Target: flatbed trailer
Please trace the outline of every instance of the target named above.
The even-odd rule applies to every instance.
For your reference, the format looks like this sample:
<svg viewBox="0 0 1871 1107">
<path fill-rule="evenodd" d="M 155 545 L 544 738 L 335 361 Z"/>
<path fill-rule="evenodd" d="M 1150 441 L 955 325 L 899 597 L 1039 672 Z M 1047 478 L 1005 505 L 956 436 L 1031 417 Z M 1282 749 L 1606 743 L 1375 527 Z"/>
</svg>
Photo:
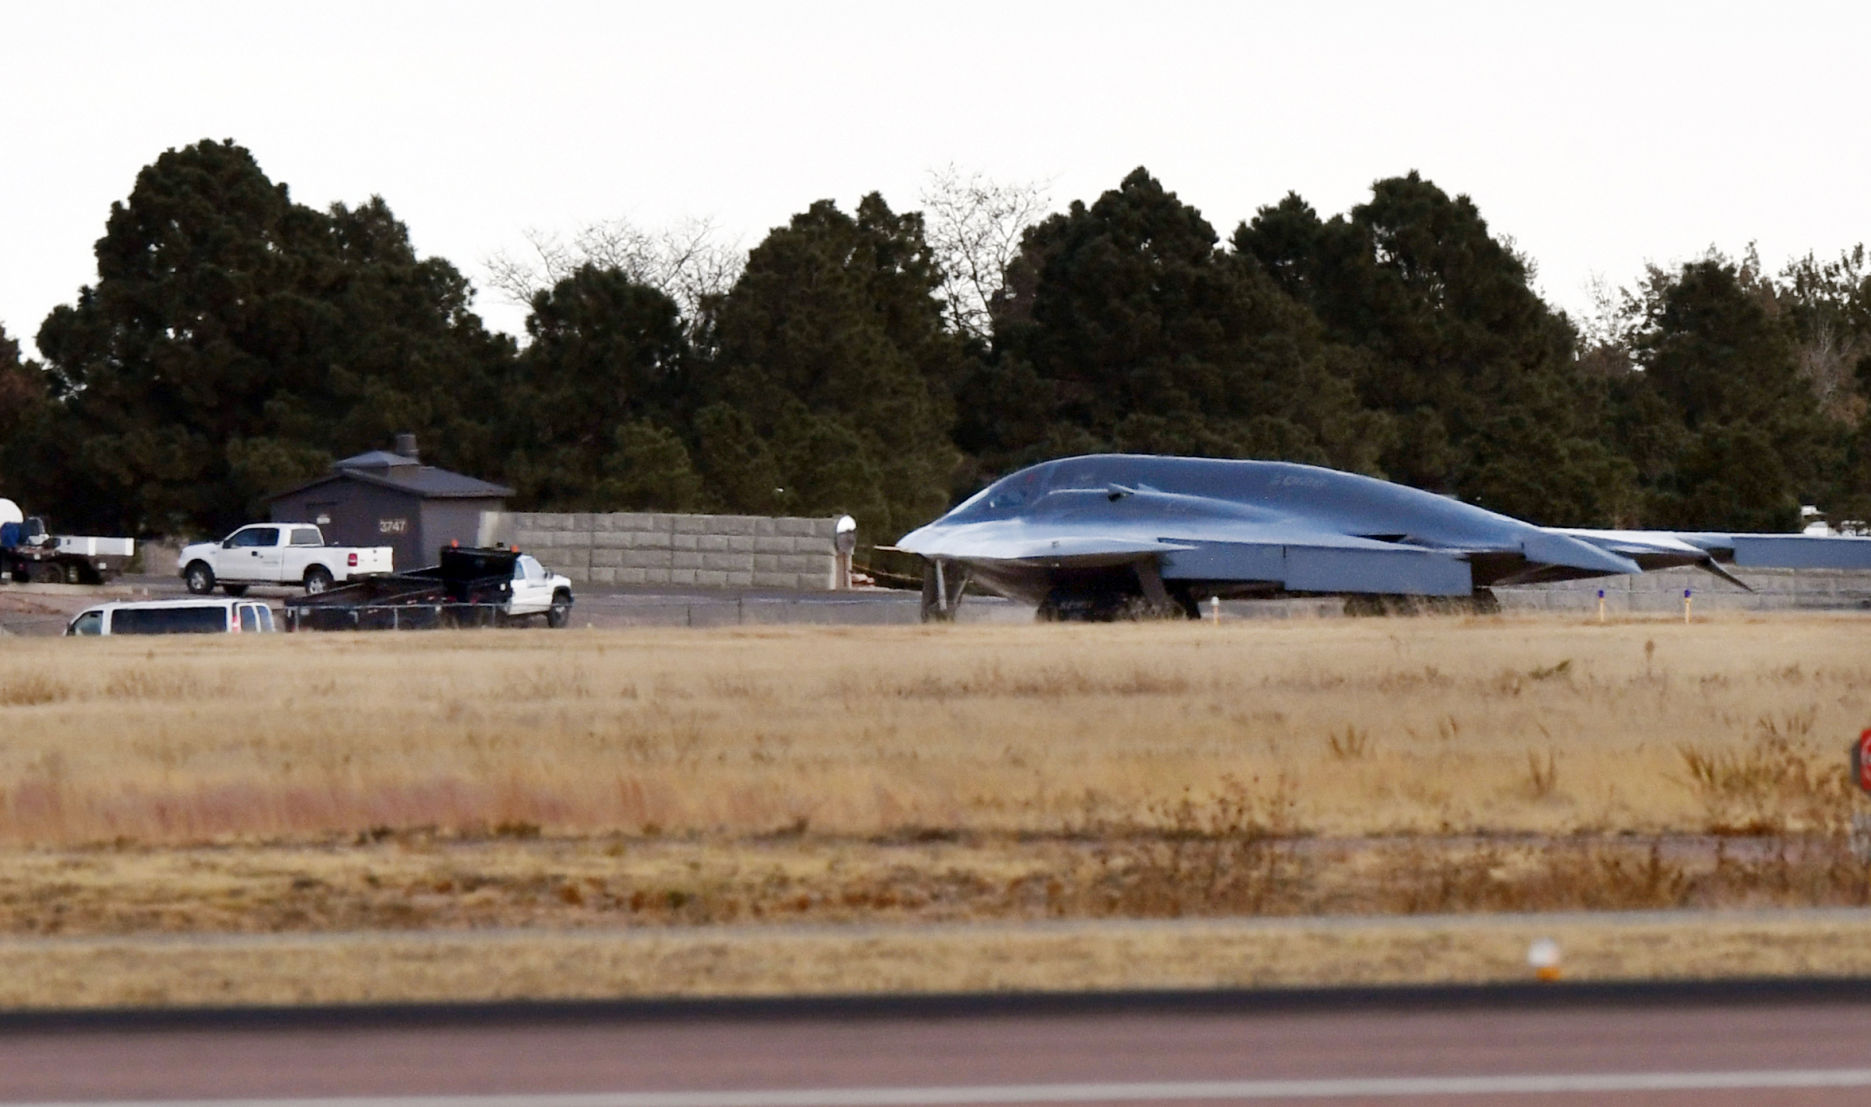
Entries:
<svg viewBox="0 0 1871 1107">
<path fill-rule="evenodd" d="M 451 547 L 442 549 L 439 563 L 422 569 L 374 576 L 321 592 L 293 598 L 284 605 L 287 631 L 410 629 L 491 625 L 500 621 L 511 600 L 514 566 L 520 555 L 513 549 Z"/>
<path fill-rule="evenodd" d="M 133 558 L 134 539 L 47 534 L 41 521 L 35 516 L 21 522 L 0 524 L 0 574 L 17 583 L 104 584 L 121 574 Z"/>
</svg>

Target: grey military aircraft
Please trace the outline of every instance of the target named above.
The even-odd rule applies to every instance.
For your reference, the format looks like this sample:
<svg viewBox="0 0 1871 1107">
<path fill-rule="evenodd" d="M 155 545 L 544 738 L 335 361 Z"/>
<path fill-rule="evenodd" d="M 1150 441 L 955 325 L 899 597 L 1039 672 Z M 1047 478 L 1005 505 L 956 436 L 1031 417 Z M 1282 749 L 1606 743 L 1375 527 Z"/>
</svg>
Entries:
<svg viewBox="0 0 1871 1107">
<path fill-rule="evenodd" d="M 1102 619 L 1175 614 L 1198 615 L 1202 598 L 1344 595 L 1352 609 L 1379 610 L 1403 597 L 1490 609 L 1493 585 L 1533 584 L 1693 565 L 1746 589 L 1725 567 L 1871 568 L 1871 537 L 1544 528 L 1450 498 L 1374 478 L 1295 463 L 1131 455 L 1092 455 L 1043 462 L 996 481 L 939 519 L 904 536 L 894 548 L 920 555 L 925 564 L 924 619 L 949 619 L 969 584 L 1036 605 L 1040 619 Z"/>
</svg>

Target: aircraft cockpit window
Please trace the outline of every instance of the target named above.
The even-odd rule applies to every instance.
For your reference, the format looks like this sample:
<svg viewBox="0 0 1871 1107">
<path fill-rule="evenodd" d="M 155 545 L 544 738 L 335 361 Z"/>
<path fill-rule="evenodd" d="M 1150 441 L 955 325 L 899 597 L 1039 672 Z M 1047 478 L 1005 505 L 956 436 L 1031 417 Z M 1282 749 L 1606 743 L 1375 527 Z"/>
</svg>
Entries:
<svg viewBox="0 0 1871 1107">
<path fill-rule="evenodd" d="M 965 500 L 950 512 L 955 516 L 964 516 L 975 512 L 978 507 L 986 501 L 992 489 L 991 485 L 990 487 L 977 492 Z"/>
<path fill-rule="evenodd" d="M 1010 478 L 994 489 L 984 504 L 989 510 L 1004 511 L 1020 507 L 1036 499 L 1042 491 L 1040 475 L 1036 473 L 1027 473 Z"/>
<path fill-rule="evenodd" d="M 953 510 L 948 517 L 960 521 L 1004 518 L 1030 507 L 1046 495 L 1049 489 L 1060 487 L 1052 478 L 1052 470 L 1043 466 L 1014 474 L 976 493 Z"/>
</svg>

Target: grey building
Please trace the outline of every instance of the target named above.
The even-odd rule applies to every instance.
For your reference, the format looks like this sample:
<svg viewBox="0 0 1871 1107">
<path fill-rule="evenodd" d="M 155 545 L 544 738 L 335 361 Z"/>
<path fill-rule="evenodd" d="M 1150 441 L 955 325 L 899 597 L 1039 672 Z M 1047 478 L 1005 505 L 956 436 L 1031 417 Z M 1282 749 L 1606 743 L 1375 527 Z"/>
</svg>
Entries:
<svg viewBox="0 0 1871 1107">
<path fill-rule="evenodd" d="M 472 546 L 480 540 L 482 512 L 500 512 L 513 489 L 421 463 L 413 435 L 397 435 L 397 451 L 372 451 L 335 462 L 332 474 L 269 497 L 271 519 L 276 522 L 310 522 L 319 525 L 328 541 L 343 545 L 393 547 L 395 567 L 400 570 L 435 564 L 438 550 L 453 541 Z"/>
</svg>

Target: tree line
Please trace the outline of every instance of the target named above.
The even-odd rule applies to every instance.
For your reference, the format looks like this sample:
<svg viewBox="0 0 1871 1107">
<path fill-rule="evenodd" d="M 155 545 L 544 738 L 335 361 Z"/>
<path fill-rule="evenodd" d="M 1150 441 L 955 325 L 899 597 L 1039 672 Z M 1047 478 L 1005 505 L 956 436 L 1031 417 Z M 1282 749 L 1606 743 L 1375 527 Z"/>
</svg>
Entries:
<svg viewBox="0 0 1871 1107">
<path fill-rule="evenodd" d="M 383 198 L 318 210 L 298 203 L 237 143 L 205 141 L 160 155 L 111 210 L 96 248 L 97 280 L 42 321 L 36 363 L 0 330 L 0 460 L 9 496 L 56 516 L 60 526 L 147 535 L 216 533 L 263 512 L 265 495 L 327 472 L 332 460 L 418 433 L 428 461 L 514 486 L 515 509 L 853 513 L 872 541 L 887 542 L 997 475 L 1045 457 L 1104 450 L 1297 460 L 1383 476 L 1543 523 L 1624 527 L 1796 529 L 1801 503 L 1823 504 L 1838 518 L 1871 519 L 1871 286 L 1862 249 L 1766 274 L 1753 254 L 1653 268 L 1582 321 L 1553 309 L 1533 290 L 1533 264 L 1489 230 L 1476 205 L 1414 174 L 1375 182 L 1369 200 L 1328 219 L 1295 194 L 1260 209 L 1227 238 L 1141 167 L 1097 199 L 1046 215 L 1033 192 L 951 174 L 921 212 L 896 212 L 875 192 L 849 210 L 819 200 L 743 254 L 708 242 L 705 227 L 659 237 L 596 227 L 570 245 L 536 240 L 542 265 L 495 265 L 495 282 L 528 298 L 525 345 L 484 327 L 465 276 L 444 258 L 421 257 Z"/>
</svg>

